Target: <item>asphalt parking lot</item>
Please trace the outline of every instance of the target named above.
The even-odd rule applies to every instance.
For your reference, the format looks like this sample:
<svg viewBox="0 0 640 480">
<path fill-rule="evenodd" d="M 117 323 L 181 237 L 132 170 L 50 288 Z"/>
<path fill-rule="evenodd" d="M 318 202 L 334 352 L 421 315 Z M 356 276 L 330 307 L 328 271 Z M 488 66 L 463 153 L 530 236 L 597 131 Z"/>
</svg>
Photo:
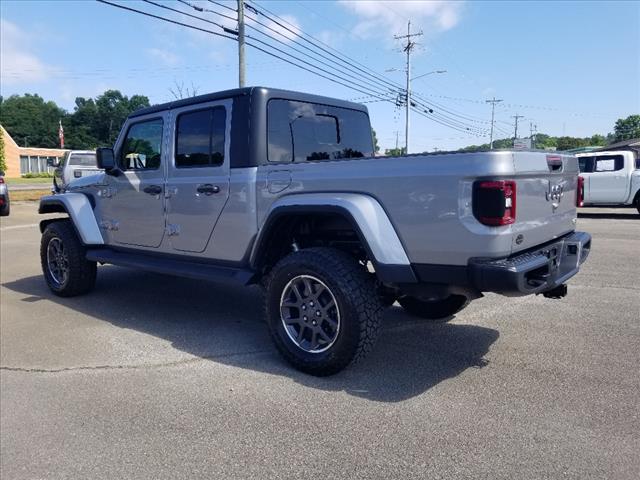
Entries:
<svg viewBox="0 0 640 480">
<path fill-rule="evenodd" d="M 532 297 L 512 299 L 491 295 L 476 301 L 448 324 L 430 325 L 407 316 L 396 306 L 387 312 L 380 341 L 368 360 L 331 378 L 312 378 L 290 369 L 274 350 L 262 320 L 261 295 L 257 289 L 238 289 L 107 266 L 100 268 L 96 291 L 86 296 L 61 300 L 49 293 L 40 274 L 36 204 L 14 202 L 11 216 L 0 221 L 0 475 L 3 480 L 43 478 L 409 478 L 581 478 L 640 479 L 640 216 L 632 209 L 588 209 L 577 223 L 594 237 L 592 253 L 582 272 L 570 282 L 569 295 L 563 301 Z"/>
</svg>

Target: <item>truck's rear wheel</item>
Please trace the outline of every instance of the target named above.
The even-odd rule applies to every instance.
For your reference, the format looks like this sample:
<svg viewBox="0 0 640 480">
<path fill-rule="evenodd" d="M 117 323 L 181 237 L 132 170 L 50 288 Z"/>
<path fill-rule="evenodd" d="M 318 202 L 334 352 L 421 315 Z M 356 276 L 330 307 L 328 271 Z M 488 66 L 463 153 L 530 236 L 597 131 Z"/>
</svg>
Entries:
<svg viewBox="0 0 640 480">
<path fill-rule="evenodd" d="M 383 308 L 377 293 L 374 279 L 350 256 L 338 250 L 327 248 L 310 248 L 293 253 L 282 259 L 271 271 L 266 283 L 266 315 L 271 335 L 280 353 L 297 369 L 316 376 L 324 376 L 334 374 L 351 364 L 361 360 L 372 348 L 376 340 L 383 312 Z"/>
<path fill-rule="evenodd" d="M 74 296 L 86 293 L 94 288 L 97 270 L 96 262 L 87 261 L 85 257 L 86 252 L 69 220 L 62 220 L 48 224 L 42 236 L 40 253 L 43 273 L 48 286 L 53 293 L 59 296 L 66 297 Z"/>
<path fill-rule="evenodd" d="M 411 296 L 401 297 L 398 301 L 405 311 L 412 315 L 422 318 L 435 321 L 445 322 L 452 318 L 451 316 L 460 311 L 468 305 L 469 301 L 466 296 L 458 295 L 452 295 L 442 300 L 425 301 Z"/>
</svg>

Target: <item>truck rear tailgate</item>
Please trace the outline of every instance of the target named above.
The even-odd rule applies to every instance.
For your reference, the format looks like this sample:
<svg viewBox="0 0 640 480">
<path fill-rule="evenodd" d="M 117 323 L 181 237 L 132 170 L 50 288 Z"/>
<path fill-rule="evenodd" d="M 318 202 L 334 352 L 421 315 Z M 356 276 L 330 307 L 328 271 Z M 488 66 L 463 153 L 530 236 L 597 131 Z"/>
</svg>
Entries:
<svg viewBox="0 0 640 480">
<path fill-rule="evenodd" d="M 576 204 L 578 165 L 576 158 L 568 155 L 552 154 L 543 154 L 539 152 L 514 152 L 513 157 L 517 194 L 516 221 L 511 225 L 512 235 L 512 254 L 560 237 L 574 230 L 577 216 Z"/>
</svg>

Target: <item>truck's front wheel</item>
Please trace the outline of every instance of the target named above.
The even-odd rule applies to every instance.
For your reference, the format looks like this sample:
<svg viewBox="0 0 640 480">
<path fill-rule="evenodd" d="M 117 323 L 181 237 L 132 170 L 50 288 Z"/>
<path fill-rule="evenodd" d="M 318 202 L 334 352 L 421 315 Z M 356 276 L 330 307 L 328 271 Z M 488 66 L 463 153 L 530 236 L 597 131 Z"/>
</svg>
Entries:
<svg viewBox="0 0 640 480">
<path fill-rule="evenodd" d="M 401 297 L 398 301 L 405 311 L 412 315 L 426 319 L 441 322 L 445 322 L 452 318 L 450 317 L 467 306 L 469 301 L 465 296 L 459 295 L 452 295 L 441 300 L 426 301 L 410 296 Z"/>
<path fill-rule="evenodd" d="M 44 276 L 48 286 L 53 293 L 59 296 L 66 297 L 75 296 L 89 292 L 95 285 L 97 269 L 96 262 L 87 261 L 85 257 L 85 250 L 69 220 L 61 220 L 49 224 L 44 231 L 41 240 L 41 263 Z"/>
<path fill-rule="evenodd" d="M 271 271 L 266 283 L 266 314 L 271 335 L 280 353 L 296 368 L 312 375 L 323 376 L 334 374 L 363 358 L 371 349 L 375 342 L 381 321 L 383 308 L 376 291 L 374 279 L 350 256 L 338 250 L 327 248 L 311 248 L 293 253 L 282 259 Z"/>
</svg>

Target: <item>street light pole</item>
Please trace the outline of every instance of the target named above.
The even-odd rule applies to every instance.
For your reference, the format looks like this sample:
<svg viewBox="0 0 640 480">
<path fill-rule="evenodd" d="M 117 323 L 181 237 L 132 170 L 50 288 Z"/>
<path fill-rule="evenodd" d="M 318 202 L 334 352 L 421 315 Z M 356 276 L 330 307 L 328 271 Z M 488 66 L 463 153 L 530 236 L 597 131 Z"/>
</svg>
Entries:
<svg viewBox="0 0 640 480">
<path fill-rule="evenodd" d="M 424 74 L 419 75 L 411 79 L 412 81 L 425 76 L 433 74 L 440 74 L 447 73 L 447 70 L 433 70 L 435 71 L 431 71 Z"/>
</svg>

